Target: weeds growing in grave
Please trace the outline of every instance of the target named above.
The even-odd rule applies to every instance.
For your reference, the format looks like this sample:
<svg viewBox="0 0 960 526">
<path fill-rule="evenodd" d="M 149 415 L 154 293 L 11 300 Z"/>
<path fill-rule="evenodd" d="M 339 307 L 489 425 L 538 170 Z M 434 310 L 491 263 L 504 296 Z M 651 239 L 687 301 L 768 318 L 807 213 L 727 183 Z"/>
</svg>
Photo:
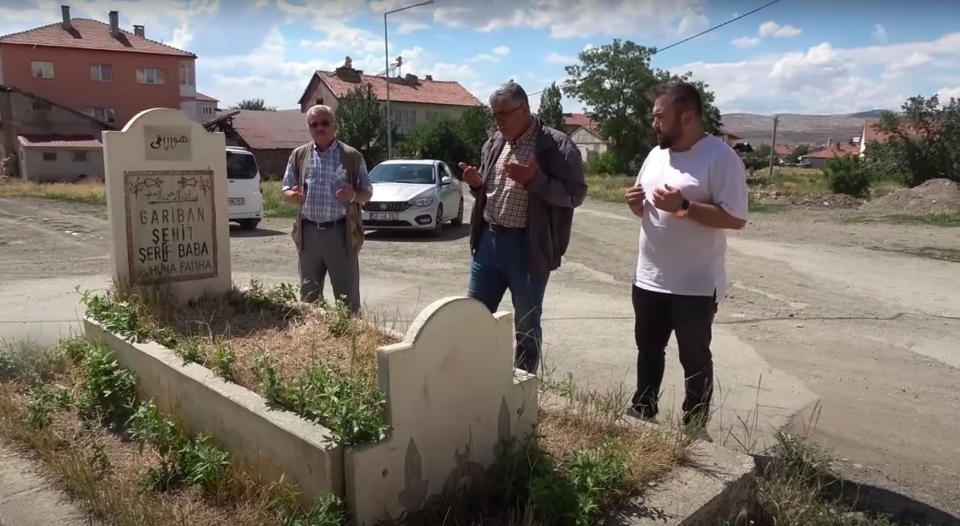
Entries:
<svg viewBox="0 0 960 526">
<path fill-rule="evenodd" d="M 389 429 L 384 418 L 385 398 L 382 392 L 376 388 L 365 374 L 361 373 L 348 377 L 339 376 L 322 364 L 315 365 L 303 376 L 288 381 L 279 377 L 272 358 L 262 353 L 256 357 L 255 371 L 260 385 L 260 394 L 272 405 L 289 410 L 303 417 L 321 424 L 330 429 L 338 443 L 347 446 L 379 441 L 384 437 Z"/>
<path fill-rule="evenodd" d="M 227 381 L 233 381 L 234 377 L 234 365 L 236 361 L 236 357 L 232 349 L 224 341 L 217 341 L 214 346 L 208 365 L 214 370 L 214 372 Z"/>
<path fill-rule="evenodd" d="M 331 496 L 309 509 L 301 508 L 295 488 L 282 480 L 272 483 L 249 477 L 230 461 L 230 456 L 205 435 L 189 436 L 151 402 L 138 402 L 127 382 L 123 370 L 117 366 L 109 350 L 79 338 L 63 339 L 55 351 L 25 353 L 14 362 L 4 355 L 4 375 L 0 379 L 0 434 L 31 448 L 72 493 L 85 500 L 93 514 L 110 523 L 126 525 L 169 526 L 180 524 L 242 525 L 281 524 L 294 526 L 340 525 L 345 516 L 343 502 Z M 33 377 L 43 377 L 47 383 L 36 384 Z M 28 375 L 10 371 L 36 371 Z"/>
<path fill-rule="evenodd" d="M 37 385 L 48 383 L 65 369 L 65 363 L 60 354 L 45 347 L 29 342 L 14 342 L 0 341 L 0 381 L 14 381 L 31 387 Z"/>
<path fill-rule="evenodd" d="M 328 311 L 327 329 L 332 336 L 339 337 L 346 335 L 353 328 L 354 319 L 353 315 L 346 302 L 346 298 L 342 297 L 337 300 L 333 309 Z"/>
</svg>

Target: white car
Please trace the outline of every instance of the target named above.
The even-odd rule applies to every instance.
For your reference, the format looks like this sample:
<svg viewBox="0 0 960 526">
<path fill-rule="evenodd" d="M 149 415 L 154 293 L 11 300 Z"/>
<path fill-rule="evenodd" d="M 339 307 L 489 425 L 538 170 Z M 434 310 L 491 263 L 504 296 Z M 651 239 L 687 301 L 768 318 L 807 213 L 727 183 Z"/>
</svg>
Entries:
<svg viewBox="0 0 960 526">
<path fill-rule="evenodd" d="M 226 162 L 228 182 L 228 220 L 237 222 L 242 229 L 249 230 L 255 229 L 261 220 L 263 213 L 263 200 L 260 185 L 261 179 L 255 157 L 252 153 L 241 147 L 227 146 L 226 151 Z"/>
<path fill-rule="evenodd" d="M 370 173 L 373 190 L 372 200 L 363 206 L 363 225 L 369 229 L 407 229 L 430 230 L 439 235 L 445 222 L 449 222 L 456 227 L 463 223 L 464 201 L 461 185 L 445 162 L 437 160 L 390 160 L 377 165 Z"/>
</svg>

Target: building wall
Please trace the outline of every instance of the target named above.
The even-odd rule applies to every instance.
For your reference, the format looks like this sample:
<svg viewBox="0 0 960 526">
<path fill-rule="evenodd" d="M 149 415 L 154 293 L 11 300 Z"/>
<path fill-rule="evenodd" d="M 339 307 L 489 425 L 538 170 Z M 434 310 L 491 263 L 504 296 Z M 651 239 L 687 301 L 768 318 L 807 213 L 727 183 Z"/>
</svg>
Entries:
<svg viewBox="0 0 960 526">
<path fill-rule="evenodd" d="M 0 120 L 2 124 L 0 131 L 0 156 L 4 156 L 19 149 L 16 139 L 17 135 L 45 134 L 68 135 L 87 135 L 100 139 L 103 128 L 92 120 L 53 105 L 47 110 L 34 108 L 35 99 L 20 93 L 0 91 Z"/>
<path fill-rule="evenodd" d="M 115 110 L 117 127 L 121 128 L 132 117 L 143 110 L 156 107 L 180 109 L 180 62 L 193 58 L 138 53 L 75 49 L 7 44 L 0 44 L 0 52 L 3 56 L 2 73 L 5 84 L 17 87 L 79 110 L 92 107 L 111 108 Z M 137 82 L 136 69 L 141 67 L 157 68 L 165 71 L 165 85 L 141 84 Z M 39 79 L 32 76 L 30 65 L 33 60 L 52 62 L 55 76 L 49 79 Z M 112 66 L 112 81 L 100 81 L 91 79 L 90 67 L 94 64 L 108 64 Z"/>
<path fill-rule="evenodd" d="M 20 147 L 21 175 L 25 180 L 38 182 L 59 181 L 76 181 L 82 178 L 86 180 L 104 178 L 104 171 L 102 150 L 81 150 L 86 153 L 86 162 L 77 162 L 73 160 L 74 150 L 67 149 L 25 148 Z M 52 152 L 56 154 L 56 161 L 44 161 L 43 156 L 44 152 Z"/>
<path fill-rule="evenodd" d="M 255 155 L 262 179 L 281 180 L 285 172 L 287 163 L 292 152 L 292 149 L 272 149 L 268 150 L 254 149 L 250 151 Z"/>
<path fill-rule="evenodd" d="M 216 118 L 216 113 L 217 103 L 210 101 L 196 101 L 199 122 L 207 121 Z"/>
<path fill-rule="evenodd" d="M 607 145 L 598 137 L 584 128 L 580 127 L 571 134 L 571 139 L 577 146 L 580 151 L 583 161 L 586 162 L 590 153 L 601 154 L 607 151 Z"/>
</svg>

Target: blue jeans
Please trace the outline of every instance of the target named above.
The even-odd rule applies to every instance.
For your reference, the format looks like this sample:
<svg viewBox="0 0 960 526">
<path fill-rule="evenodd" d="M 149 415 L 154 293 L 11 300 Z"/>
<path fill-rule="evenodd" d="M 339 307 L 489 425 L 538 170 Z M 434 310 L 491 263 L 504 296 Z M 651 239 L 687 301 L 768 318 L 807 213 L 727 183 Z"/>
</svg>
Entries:
<svg viewBox="0 0 960 526">
<path fill-rule="evenodd" d="M 496 312 L 505 292 L 509 288 L 513 301 L 516 337 L 515 366 L 535 374 L 539 362 L 542 339 L 541 317 L 543 300 L 549 272 L 539 275 L 531 275 L 527 270 L 526 235 L 522 232 L 499 233 L 487 230 L 484 234 L 471 262 L 468 296 L 484 303 L 491 313 Z"/>
</svg>

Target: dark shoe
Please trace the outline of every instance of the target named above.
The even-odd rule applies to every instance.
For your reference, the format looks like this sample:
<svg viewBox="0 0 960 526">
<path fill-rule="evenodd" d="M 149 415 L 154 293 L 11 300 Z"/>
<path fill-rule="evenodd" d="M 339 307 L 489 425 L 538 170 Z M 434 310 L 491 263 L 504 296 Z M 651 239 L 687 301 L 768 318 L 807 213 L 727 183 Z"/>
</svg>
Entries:
<svg viewBox="0 0 960 526">
<path fill-rule="evenodd" d="M 646 421 L 654 421 L 656 416 L 655 412 L 646 407 L 640 406 L 630 406 L 626 411 L 627 416 Z"/>
</svg>

